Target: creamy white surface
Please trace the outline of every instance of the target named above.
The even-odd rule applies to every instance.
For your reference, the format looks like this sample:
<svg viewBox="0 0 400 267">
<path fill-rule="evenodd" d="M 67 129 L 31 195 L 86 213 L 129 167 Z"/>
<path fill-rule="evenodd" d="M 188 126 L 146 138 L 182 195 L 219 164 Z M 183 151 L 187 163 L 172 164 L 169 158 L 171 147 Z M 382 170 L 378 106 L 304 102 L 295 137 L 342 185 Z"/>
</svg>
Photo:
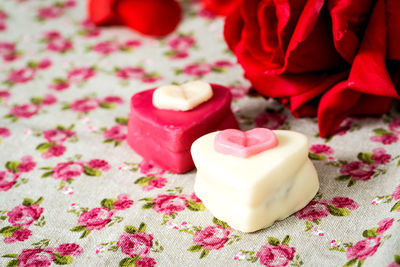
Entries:
<svg viewBox="0 0 400 267">
<path fill-rule="evenodd" d="M 201 81 L 194 81 L 179 85 L 168 85 L 162 86 L 158 88 L 154 91 L 152 101 L 154 106 L 160 109 L 174 110 L 181 111 L 186 111 L 190 110 L 194 108 L 200 104 L 207 101 L 212 97 L 213 93 L 212 89 L 209 83 Z"/>
<path fill-rule="evenodd" d="M 270 225 L 275 221 L 285 218 L 294 212 L 304 207 L 315 195 L 319 187 L 318 177 L 314 167 L 307 157 L 308 149 L 308 142 L 306 137 L 297 132 L 275 130 L 279 143 L 277 147 L 248 158 L 240 158 L 219 153 L 214 151 L 213 143 L 216 133 L 212 133 L 199 138 L 192 146 L 192 155 L 197 168 L 197 174 L 194 188 L 196 194 L 210 211 L 218 218 L 225 221 L 234 228 L 246 232 L 256 231 Z"/>
</svg>

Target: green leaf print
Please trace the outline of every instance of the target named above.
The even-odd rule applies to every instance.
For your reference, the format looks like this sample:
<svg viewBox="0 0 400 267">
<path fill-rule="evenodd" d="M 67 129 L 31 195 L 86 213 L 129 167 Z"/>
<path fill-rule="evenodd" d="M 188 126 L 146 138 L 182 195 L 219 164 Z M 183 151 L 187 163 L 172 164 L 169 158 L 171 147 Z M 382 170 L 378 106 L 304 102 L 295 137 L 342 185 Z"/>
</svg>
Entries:
<svg viewBox="0 0 400 267">
<path fill-rule="evenodd" d="M 13 233 L 17 230 L 22 229 L 22 226 L 7 226 L 0 229 L 0 234 L 5 237 L 9 237 L 13 235 Z"/>
<path fill-rule="evenodd" d="M 220 220 L 215 217 L 213 219 L 213 223 L 217 225 L 222 226 L 224 228 L 229 228 L 229 225 L 225 222 Z"/>
<path fill-rule="evenodd" d="M 28 207 L 32 205 L 34 202 L 35 201 L 29 198 L 25 198 L 22 203 L 23 205 Z"/>
<path fill-rule="evenodd" d="M 19 261 L 18 259 L 14 259 L 10 261 L 9 261 L 7 265 L 5 266 L 8 267 L 16 267 L 18 265 Z"/>
<path fill-rule="evenodd" d="M 378 236 L 377 229 L 378 231 L 378 227 L 376 227 L 363 231 L 362 235 L 364 235 L 362 236 L 368 238 L 371 237 L 376 237 Z"/>
<path fill-rule="evenodd" d="M 69 255 L 67 256 L 62 256 L 58 253 L 53 253 L 54 259 L 54 261 L 53 262 L 58 265 L 67 265 L 72 263 L 73 261 L 73 257 Z"/>
<path fill-rule="evenodd" d="M 194 245 L 190 247 L 187 249 L 187 250 L 191 252 L 198 252 L 202 250 L 203 248 L 203 246 L 201 245 Z"/>
<path fill-rule="evenodd" d="M 135 227 L 131 225 L 125 225 L 124 230 L 126 232 L 131 234 L 135 234 L 137 231 L 136 227 Z"/>
<path fill-rule="evenodd" d="M 390 211 L 392 212 L 393 211 L 398 211 L 396 210 L 400 209 L 400 199 L 399 201 L 395 203 L 393 207 L 392 207 Z"/>
<path fill-rule="evenodd" d="M 8 161 L 5 165 L 6 169 L 10 170 L 15 173 L 19 172 L 18 171 L 18 167 L 19 163 L 18 161 Z"/>
<path fill-rule="evenodd" d="M 354 259 L 353 259 L 347 262 L 342 266 L 344 267 L 348 267 L 352 266 L 356 263 L 358 259 L 356 258 Z"/>
<path fill-rule="evenodd" d="M 197 203 L 192 200 L 188 199 L 187 200 L 188 206 L 186 207 L 190 210 L 195 211 L 203 211 L 205 210 L 205 206 L 201 203 Z"/>
<path fill-rule="evenodd" d="M 132 258 L 125 258 L 120 261 L 119 266 L 122 267 L 135 267 L 135 263 L 138 259 L 138 257 L 134 257 Z"/>
<path fill-rule="evenodd" d="M 117 201 L 114 199 L 103 199 L 101 202 L 101 206 L 105 207 L 110 210 L 113 210 L 114 208 L 114 203 Z"/>
<path fill-rule="evenodd" d="M 346 208 L 338 208 L 332 205 L 328 205 L 328 207 L 330 211 L 331 214 L 335 216 L 349 216 L 351 211 Z"/>
<path fill-rule="evenodd" d="M 146 224 L 142 222 L 139 226 L 138 231 L 139 232 L 145 232 L 146 230 Z"/>
<path fill-rule="evenodd" d="M 101 176 L 101 171 L 96 169 L 94 169 L 86 165 L 84 167 L 84 173 L 89 176 Z"/>
<path fill-rule="evenodd" d="M 268 237 L 268 242 L 270 245 L 277 246 L 280 244 L 280 240 L 274 237 Z"/>
</svg>

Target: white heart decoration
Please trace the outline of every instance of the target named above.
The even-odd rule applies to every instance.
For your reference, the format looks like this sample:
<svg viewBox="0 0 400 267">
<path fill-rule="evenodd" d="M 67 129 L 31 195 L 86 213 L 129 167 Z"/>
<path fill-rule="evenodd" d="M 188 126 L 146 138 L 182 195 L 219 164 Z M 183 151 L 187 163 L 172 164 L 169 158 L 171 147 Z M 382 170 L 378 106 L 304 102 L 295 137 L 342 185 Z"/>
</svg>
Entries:
<svg viewBox="0 0 400 267">
<path fill-rule="evenodd" d="M 190 110 L 194 108 L 200 104 L 209 100 L 213 96 L 213 92 L 210 84 L 202 81 L 193 81 L 180 85 L 167 85 L 159 87 L 154 91 L 152 99 L 153 104 L 156 108 L 161 109 L 173 110 L 182 111 L 186 111 Z"/>
</svg>

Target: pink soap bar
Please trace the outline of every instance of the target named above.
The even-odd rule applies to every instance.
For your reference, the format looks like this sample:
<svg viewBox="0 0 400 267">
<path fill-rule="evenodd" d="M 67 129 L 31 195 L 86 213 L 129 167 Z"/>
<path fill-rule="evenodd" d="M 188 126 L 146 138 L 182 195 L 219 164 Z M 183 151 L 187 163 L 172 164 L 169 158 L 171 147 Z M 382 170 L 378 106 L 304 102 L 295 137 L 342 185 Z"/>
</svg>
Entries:
<svg viewBox="0 0 400 267">
<path fill-rule="evenodd" d="M 152 96 L 155 89 L 146 90 L 133 95 L 131 99 L 131 110 L 129 120 L 127 142 L 133 149 L 145 159 L 166 170 L 175 173 L 183 173 L 193 168 L 194 164 L 190 152 L 191 144 L 198 138 L 210 132 L 232 128 L 237 129 L 238 125 L 236 120 L 230 108 L 231 100 L 231 94 L 229 89 L 219 85 L 211 84 L 213 91 L 213 95 L 211 99 L 188 111 L 184 111 L 164 110 L 154 107 L 152 103 Z"/>
</svg>

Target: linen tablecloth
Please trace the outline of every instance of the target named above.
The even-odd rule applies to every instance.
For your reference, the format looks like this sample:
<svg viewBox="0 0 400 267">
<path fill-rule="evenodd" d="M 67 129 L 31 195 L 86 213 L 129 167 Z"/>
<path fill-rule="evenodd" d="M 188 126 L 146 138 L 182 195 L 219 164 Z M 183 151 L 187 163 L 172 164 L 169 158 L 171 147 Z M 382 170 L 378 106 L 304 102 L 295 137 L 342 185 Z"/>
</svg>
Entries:
<svg viewBox="0 0 400 267">
<path fill-rule="evenodd" d="M 162 39 L 146 38 L 123 27 L 96 28 L 86 18 L 85 1 L 17 0 L 2 0 L 0 4 L 0 209 L 0 265 L 17 266 L 64 264 L 79 266 L 252 266 L 263 264 L 269 266 L 400 266 L 400 119 L 399 104 L 395 103 L 390 113 L 380 118 L 347 118 L 335 135 L 328 139 L 319 138 L 316 119 L 296 119 L 276 101 L 247 93 L 250 84 L 243 78 L 241 69 L 223 41 L 223 20 L 203 10 L 196 1 L 184 1 L 184 19 L 176 32 Z M 230 87 L 234 97 L 232 108 L 243 130 L 259 127 L 294 130 L 306 134 L 310 141 L 310 156 L 319 174 L 320 190 L 312 202 L 302 210 L 264 230 L 248 234 L 236 231 L 214 217 L 192 192 L 196 170 L 180 175 L 168 173 L 144 161 L 125 142 L 130 96 L 136 92 L 166 84 L 201 79 Z"/>
</svg>

